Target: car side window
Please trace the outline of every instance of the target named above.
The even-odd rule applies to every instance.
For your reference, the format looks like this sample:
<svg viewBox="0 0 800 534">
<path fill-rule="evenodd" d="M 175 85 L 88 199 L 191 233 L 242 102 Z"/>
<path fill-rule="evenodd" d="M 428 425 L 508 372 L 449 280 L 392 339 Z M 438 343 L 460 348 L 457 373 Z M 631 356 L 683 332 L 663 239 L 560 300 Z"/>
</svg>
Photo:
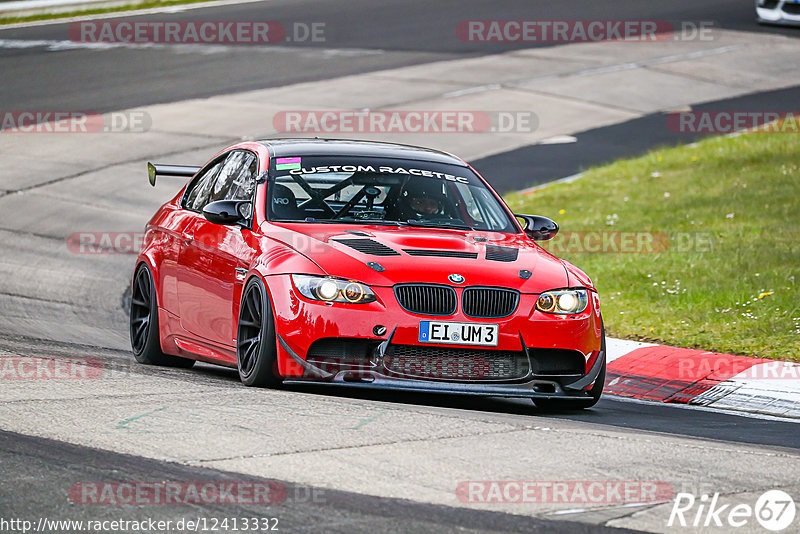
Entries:
<svg viewBox="0 0 800 534">
<path fill-rule="evenodd" d="M 209 203 L 219 200 L 248 200 L 252 199 L 257 177 L 257 158 L 254 153 L 243 150 L 234 150 L 219 159 L 209 167 L 191 183 L 185 197 L 184 208 L 199 212 Z"/>
<path fill-rule="evenodd" d="M 222 158 L 209 167 L 200 175 L 192 181 L 185 196 L 184 208 L 195 211 L 201 211 L 204 206 L 208 204 L 210 196 L 218 174 L 226 159 Z"/>
<path fill-rule="evenodd" d="M 228 155 L 217 177 L 208 203 L 220 200 L 252 200 L 257 174 L 257 159 L 254 153 L 243 150 L 235 150 Z"/>
</svg>

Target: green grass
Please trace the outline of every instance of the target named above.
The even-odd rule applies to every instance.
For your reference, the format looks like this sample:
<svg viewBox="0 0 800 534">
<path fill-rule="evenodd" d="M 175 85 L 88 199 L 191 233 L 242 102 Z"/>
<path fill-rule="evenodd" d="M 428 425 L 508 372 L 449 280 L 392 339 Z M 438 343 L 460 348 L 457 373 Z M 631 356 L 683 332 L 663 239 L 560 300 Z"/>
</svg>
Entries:
<svg viewBox="0 0 800 534">
<path fill-rule="evenodd" d="M 0 17 L 0 25 L 14 24 L 18 23 L 67 18 L 81 16 L 102 14 L 118 12 L 132 11 L 177 5 L 206 2 L 210 0 L 165 0 L 161 1 L 155 0 L 140 3 L 111 7 L 72 11 L 61 13 L 44 13 L 22 16 Z"/>
<path fill-rule="evenodd" d="M 610 336 L 751 356 L 800 361 L 800 167 L 799 135 L 755 133 L 733 137 L 710 138 L 694 145 L 655 150 L 644 156 L 594 168 L 572 184 L 556 184 L 528 195 L 510 194 L 506 199 L 516 212 L 546 215 L 558 221 L 564 234 L 570 231 L 616 231 L 665 232 L 671 239 L 666 250 L 656 253 L 590 253 L 569 251 L 558 254 L 589 273 L 598 288 L 607 332 Z M 677 238 L 697 235 L 710 240 L 710 251 L 676 242 Z"/>
</svg>

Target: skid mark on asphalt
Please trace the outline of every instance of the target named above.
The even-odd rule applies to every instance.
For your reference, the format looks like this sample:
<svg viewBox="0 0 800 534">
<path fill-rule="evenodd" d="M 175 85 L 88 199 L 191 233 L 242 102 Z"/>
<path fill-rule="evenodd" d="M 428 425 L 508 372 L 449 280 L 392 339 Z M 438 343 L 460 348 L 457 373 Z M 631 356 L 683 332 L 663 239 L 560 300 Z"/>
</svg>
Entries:
<svg viewBox="0 0 800 534">
<path fill-rule="evenodd" d="M 660 65 L 724 54 L 743 48 L 746 45 L 736 44 L 704 50 L 645 59 L 638 61 L 617 63 L 598 67 L 582 68 L 574 70 L 500 83 L 494 83 L 470 87 L 448 92 L 442 95 L 443 98 L 452 98 L 476 93 L 501 89 L 520 89 L 525 90 L 526 85 L 573 77 L 591 76 L 650 67 L 654 65 Z M 545 59 L 553 59 L 551 56 Z"/>
<path fill-rule="evenodd" d="M 98 166 L 87 170 L 64 176 L 61 176 L 50 180 L 11 190 L 5 190 L 0 194 L 0 198 L 13 194 L 17 194 L 42 188 L 69 180 L 82 177 L 97 172 L 109 170 L 115 167 L 135 163 L 141 162 L 141 158 L 137 157 L 129 160 L 121 161 L 116 161 Z M 196 146 L 187 148 L 188 151 L 207 149 L 220 146 L 217 142 L 212 144 Z M 152 160 L 166 155 L 164 154 L 152 157 Z M 83 205 L 93 205 L 90 203 L 83 203 Z M 182 150 L 177 153 L 182 153 L 186 150 Z M 12 230 L 3 229 L 7 232 Z M 172 155 L 170 153 L 165 156 Z"/>
<path fill-rule="evenodd" d="M 260 418 L 249 424 L 246 418 L 257 412 L 261 404 L 208 406 L 201 413 L 192 408 L 181 406 L 163 407 L 124 419 L 115 424 L 114 430 L 125 430 L 137 433 L 183 434 L 196 432 L 196 428 L 206 428 L 210 420 L 220 420 L 237 421 L 229 425 L 229 429 L 251 432 L 258 434 L 269 434 L 263 426 L 264 418 L 268 420 L 276 413 L 263 413 Z M 335 410 L 312 410 L 297 408 L 295 404 L 276 402 L 272 398 L 269 407 L 274 409 L 283 405 L 279 411 L 283 414 L 290 413 L 295 417 L 307 418 L 328 417 L 336 417 L 343 419 L 340 429 L 360 431 L 367 425 L 384 417 L 388 412 L 376 413 L 372 415 L 356 414 L 347 415 Z"/>
<path fill-rule="evenodd" d="M 115 429 L 122 429 L 127 430 L 130 428 L 128 426 L 129 424 L 151 416 L 156 413 L 164 411 L 168 408 L 163 407 L 152 411 L 148 412 L 129 418 L 120 421 L 116 424 Z"/>
<path fill-rule="evenodd" d="M 205 459 L 183 462 L 187 465 L 210 466 L 220 462 L 260 458 L 266 458 L 286 456 L 295 456 L 325 452 L 363 450 L 373 448 L 379 448 L 402 444 L 407 445 L 418 443 L 439 443 L 451 440 L 507 434 L 512 434 L 529 431 L 531 428 L 505 428 L 491 431 L 470 431 L 437 436 L 428 436 L 413 438 L 390 439 L 386 441 L 348 445 L 320 447 L 298 450 L 291 450 Z"/>
<path fill-rule="evenodd" d="M 377 421 L 382 415 L 376 415 L 371 417 L 363 418 L 353 427 L 348 427 L 348 429 L 353 430 L 359 430 L 369 423 Z"/>
</svg>

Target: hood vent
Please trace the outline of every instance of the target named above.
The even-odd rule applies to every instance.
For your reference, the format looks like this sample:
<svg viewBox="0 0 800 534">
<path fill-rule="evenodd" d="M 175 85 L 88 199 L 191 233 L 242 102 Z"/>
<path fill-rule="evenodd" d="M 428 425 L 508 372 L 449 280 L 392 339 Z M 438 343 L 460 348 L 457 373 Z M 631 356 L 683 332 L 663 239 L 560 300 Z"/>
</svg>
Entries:
<svg viewBox="0 0 800 534">
<path fill-rule="evenodd" d="M 512 262 L 517 260 L 519 252 L 517 248 L 506 247 L 491 245 L 486 245 L 486 260 L 502 262 Z"/>
<path fill-rule="evenodd" d="M 400 255 L 400 253 L 385 245 L 377 241 L 370 239 L 335 239 L 335 241 L 358 251 L 364 254 L 376 256 L 395 256 Z"/>
<path fill-rule="evenodd" d="M 411 256 L 424 257 L 442 257 L 451 258 L 474 259 L 478 259 L 478 253 L 456 251 L 436 250 L 410 249 L 403 249 L 404 252 Z"/>
</svg>

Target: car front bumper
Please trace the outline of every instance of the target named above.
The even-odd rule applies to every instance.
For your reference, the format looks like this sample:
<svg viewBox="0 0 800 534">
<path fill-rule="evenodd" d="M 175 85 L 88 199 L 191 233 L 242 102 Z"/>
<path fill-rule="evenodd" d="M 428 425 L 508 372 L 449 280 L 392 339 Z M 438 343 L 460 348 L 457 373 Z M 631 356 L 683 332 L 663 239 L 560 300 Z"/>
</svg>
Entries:
<svg viewBox="0 0 800 534">
<path fill-rule="evenodd" d="M 278 337 L 278 371 L 287 383 L 342 385 L 354 387 L 494 396 L 540 398 L 586 398 L 605 361 L 602 339 L 602 327 L 597 296 L 592 291 L 589 306 L 580 314 L 563 316 L 541 313 L 534 308 L 538 295 L 522 294 L 515 312 L 509 317 L 498 319 L 476 319 L 465 316 L 460 310 L 446 317 L 423 316 L 406 311 L 398 304 L 392 288 L 372 287 L 379 300 L 365 305 L 330 304 L 312 301 L 298 295 L 288 276 L 270 276 L 268 284 L 275 313 L 275 324 Z M 456 322 L 490 323 L 499 325 L 498 345 L 494 347 L 428 344 L 419 342 L 419 322 L 434 319 Z M 315 341 L 330 340 L 335 344 L 340 340 L 362 341 L 370 346 L 356 365 L 328 366 L 309 356 Z M 456 373 L 445 376 L 419 371 L 436 358 L 440 367 L 461 358 L 469 365 L 483 370 L 483 375 L 460 376 Z M 419 372 L 399 373 L 387 363 L 399 348 L 415 350 L 420 354 L 405 363 Z M 524 363 L 514 367 L 519 373 L 496 376 L 496 367 L 507 368 L 509 355 Z M 558 367 L 561 353 L 572 360 L 569 372 L 559 372 Z M 548 364 L 556 368 L 544 369 L 538 356 L 547 352 Z M 376 335 L 376 326 L 385 327 L 385 335 Z M 454 356 L 447 350 L 468 356 Z"/>
<path fill-rule="evenodd" d="M 279 337 L 279 343 L 290 355 L 294 361 L 307 372 L 303 377 L 290 377 L 283 382 L 294 385 L 305 384 L 342 386 L 371 389 L 388 389 L 415 392 L 469 395 L 549 399 L 553 398 L 579 400 L 590 398 L 587 388 L 592 386 L 602 369 L 606 358 L 605 351 L 599 351 L 594 360 L 594 364 L 587 374 L 566 383 L 561 380 L 549 380 L 543 377 L 536 377 L 532 374 L 514 382 L 496 383 L 444 380 L 425 380 L 402 378 L 387 375 L 384 367 L 380 363 L 371 369 L 341 370 L 335 373 L 330 373 L 307 362 L 291 350 L 283 339 Z"/>
</svg>

